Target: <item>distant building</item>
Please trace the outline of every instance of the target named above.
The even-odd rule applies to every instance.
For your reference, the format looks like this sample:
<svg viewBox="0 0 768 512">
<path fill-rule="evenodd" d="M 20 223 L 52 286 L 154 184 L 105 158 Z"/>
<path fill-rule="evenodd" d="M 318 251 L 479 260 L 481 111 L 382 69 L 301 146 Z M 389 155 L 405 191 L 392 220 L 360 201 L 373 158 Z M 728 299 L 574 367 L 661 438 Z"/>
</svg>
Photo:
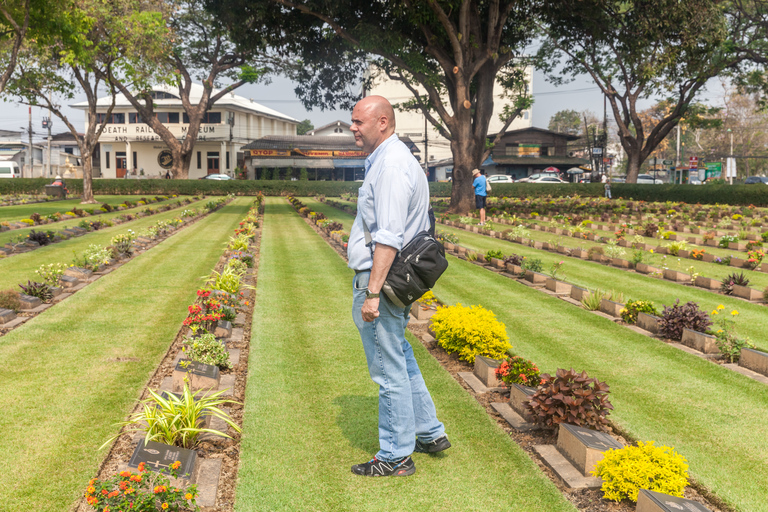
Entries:
<svg viewBox="0 0 768 512">
<path fill-rule="evenodd" d="M 243 97 L 230 93 L 219 99 L 207 113 L 200 128 L 189 170 L 189 178 L 199 178 L 209 174 L 221 173 L 233 175 L 238 161 L 237 156 L 244 145 L 253 140 L 268 135 L 295 135 L 298 120 Z M 94 174 L 106 178 L 122 178 L 128 173 L 156 177 L 163 176 L 172 163 L 169 159 L 168 148 L 159 136 L 144 121 L 123 94 L 117 96 L 116 103 L 110 118 L 106 119 L 106 112 L 111 101 L 109 97 L 98 99 L 99 122 L 107 124 L 99 140 L 99 169 L 94 169 Z M 188 130 L 188 120 L 176 88 L 165 85 L 154 86 L 151 93 L 155 106 L 155 114 L 179 140 L 183 140 Z M 199 102 L 203 92 L 203 85 L 193 84 L 190 101 L 195 105 Z M 87 110 L 87 102 L 82 102 L 72 107 Z"/>
<path fill-rule="evenodd" d="M 264 179 L 267 173 L 271 179 L 298 179 L 301 169 L 306 169 L 308 179 L 313 180 L 353 181 L 364 179 L 364 164 L 368 153 L 362 151 L 355 144 L 354 138 L 348 130 L 346 134 L 338 134 L 321 136 L 317 135 L 267 136 L 254 141 L 243 147 L 244 159 L 249 178 Z M 409 138 L 400 138 L 415 154 L 420 151 Z"/>
<path fill-rule="evenodd" d="M 317 136 L 350 136 L 350 130 L 351 124 L 338 120 L 307 132 L 306 135 Z"/>
<path fill-rule="evenodd" d="M 399 136 L 411 138 L 419 149 L 423 159 L 428 160 L 430 166 L 439 161 L 453 157 L 449 141 L 442 136 L 426 119 L 421 111 L 410 111 L 404 112 L 396 109 L 395 113 L 396 125 L 396 132 Z M 376 79 L 371 89 L 363 91 L 365 96 L 379 95 L 388 99 L 393 105 L 413 100 L 413 95 L 400 81 L 390 80 L 381 74 Z M 494 105 L 489 127 L 489 133 L 496 133 L 502 129 L 503 124 L 499 118 L 505 106 L 512 104 L 512 99 L 503 97 L 503 89 L 497 81 L 494 90 Z M 508 130 L 515 130 L 532 127 L 532 109 L 521 112 L 521 116 L 513 121 Z M 528 91 L 532 91 L 532 67 L 527 67 L 526 74 Z M 419 94 L 426 94 L 422 88 L 418 87 Z M 447 97 L 443 102 L 447 104 Z"/>
</svg>

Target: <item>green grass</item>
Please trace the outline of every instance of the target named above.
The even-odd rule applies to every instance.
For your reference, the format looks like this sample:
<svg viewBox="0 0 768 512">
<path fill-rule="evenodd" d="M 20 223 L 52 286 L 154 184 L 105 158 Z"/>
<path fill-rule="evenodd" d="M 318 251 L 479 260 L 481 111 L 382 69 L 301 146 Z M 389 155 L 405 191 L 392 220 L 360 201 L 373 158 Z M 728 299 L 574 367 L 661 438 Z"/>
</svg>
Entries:
<svg viewBox="0 0 768 512">
<path fill-rule="evenodd" d="M 368 510 L 555 511 L 574 509 L 525 454 L 486 413 L 412 337 L 411 342 L 425 378 L 454 447 L 441 456 L 415 455 L 417 474 L 407 478 L 370 479 L 351 474 L 350 466 L 367 460 L 378 450 L 377 427 L 377 389 L 369 378 L 361 343 L 350 314 L 352 273 L 343 262 L 304 222 L 282 198 L 268 198 L 263 234 L 246 399 L 236 511 L 364 511 Z"/>
<path fill-rule="evenodd" d="M 4 511 L 65 511 L 82 494 L 89 479 L 95 475 L 106 452 L 96 449 L 117 431 L 116 423 L 124 420 L 172 341 L 200 284 L 200 276 L 209 273 L 222 253 L 223 245 L 252 202 L 248 197 L 238 199 L 80 291 L 65 302 L 50 309 L 0 339 L 0 388 L 3 440 L 0 444 L 0 466 L 6 468 L 0 475 L 0 508 Z M 133 358 L 137 361 L 114 362 L 114 358 Z"/>
<path fill-rule="evenodd" d="M 671 446 L 688 459 L 691 474 L 720 497 L 744 512 L 766 511 L 768 491 L 768 444 L 763 441 L 768 438 L 768 393 L 765 385 L 671 347 L 658 340 L 638 334 L 579 308 L 451 256 L 449 268 L 435 288 L 435 294 L 446 303 L 480 304 L 492 310 L 505 325 L 515 352 L 536 362 L 543 371 L 552 372 L 559 368 L 573 368 L 605 381 L 611 386 L 611 399 L 615 408 L 610 418 L 637 439 Z M 611 284 L 620 284 L 615 276 Z"/>
<path fill-rule="evenodd" d="M 75 237 L 42 247 L 29 252 L 23 253 L 0 259 L 0 289 L 15 288 L 17 284 L 38 278 L 35 272 L 41 265 L 52 263 L 71 263 L 74 257 L 74 252 L 80 254 L 92 244 L 107 246 L 114 235 L 124 233 L 131 229 L 138 233 L 144 229 L 155 224 L 161 220 L 172 219 L 178 216 L 184 208 L 156 214 L 88 233 L 79 237 Z M 203 202 L 197 202 L 186 206 L 190 209 L 202 206 Z"/>
<path fill-rule="evenodd" d="M 126 200 L 134 202 L 140 200 L 142 196 L 130 195 L 123 195 L 121 196 L 96 196 L 94 197 L 98 204 L 81 204 L 82 199 L 77 197 L 59 201 L 52 201 L 30 204 L 8 206 L 0 207 L 0 222 L 5 221 L 18 221 L 22 219 L 27 218 L 33 213 L 38 213 L 44 216 L 53 213 L 71 211 L 74 206 L 80 209 L 99 209 L 104 202 L 114 206 L 121 204 Z M 158 205 L 162 203 L 150 203 L 150 205 Z M 155 196 L 146 196 L 148 198 Z"/>
<path fill-rule="evenodd" d="M 77 226 L 83 221 L 102 221 L 109 220 L 124 214 L 130 214 L 134 215 L 148 207 L 145 205 L 118 212 L 103 213 L 103 214 L 81 218 L 74 218 L 49 224 L 40 225 L 29 228 L 24 228 L 6 231 L 0 233 L 0 245 L 17 240 L 26 239 L 27 235 L 33 230 L 40 232 L 50 231 L 60 231 L 69 227 Z M 154 209 L 163 204 L 168 204 L 176 199 L 160 203 L 154 203 L 148 206 Z M 176 211 L 183 211 L 185 206 L 175 208 Z M 199 202 L 186 206 L 199 205 Z"/>
</svg>

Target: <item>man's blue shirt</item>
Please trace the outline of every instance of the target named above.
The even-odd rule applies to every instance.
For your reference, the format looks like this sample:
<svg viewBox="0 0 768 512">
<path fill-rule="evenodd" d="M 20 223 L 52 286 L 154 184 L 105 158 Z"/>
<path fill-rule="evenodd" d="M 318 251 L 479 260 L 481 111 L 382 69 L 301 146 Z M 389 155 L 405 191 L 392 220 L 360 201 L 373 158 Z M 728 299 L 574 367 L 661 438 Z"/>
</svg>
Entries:
<svg viewBox="0 0 768 512">
<path fill-rule="evenodd" d="M 486 177 L 482 175 L 478 175 L 473 181 L 473 186 L 475 191 L 475 195 L 485 196 L 487 195 L 486 188 Z"/>
<path fill-rule="evenodd" d="M 348 245 L 349 267 L 356 270 L 370 269 L 373 263 L 370 249 L 366 247 L 363 226 L 363 218 L 371 234 L 374 244 L 379 243 L 393 247 L 399 251 L 418 233 L 429 228 L 430 223 L 428 215 L 429 203 L 429 190 L 425 173 L 406 145 L 400 141 L 397 135 L 393 134 L 379 145 L 365 161 L 365 179 L 358 192 L 357 214 L 351 230 Z"/>
</svg>

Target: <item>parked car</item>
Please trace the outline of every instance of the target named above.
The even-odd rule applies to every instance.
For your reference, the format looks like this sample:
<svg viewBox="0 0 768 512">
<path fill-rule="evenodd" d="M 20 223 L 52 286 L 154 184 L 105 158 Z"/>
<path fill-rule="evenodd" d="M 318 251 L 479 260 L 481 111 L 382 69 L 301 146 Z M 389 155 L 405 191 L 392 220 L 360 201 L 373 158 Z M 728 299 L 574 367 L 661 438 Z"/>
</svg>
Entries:
<svg viewBox="0 0 768 512">
<path fill-rule="evenodd" d="M 555 173 L 535 173 L 530 176 L 517 180 L 518 183 L 523 182 L 533 182 L 538 179 L 542 177 L 553 177 L 557 178 L 559 176 Z"/>
<path fill-rule="evenodd" d="M 689 178 L 689 184 L 694 185 L 702 185 L 702 182 L 698 177 L 692 176 L 690 177 Z"/>
<path fill-rule="evenodd" d="M 662 180 L 654 178 L 651 174 L 639 174 L 637 180 L 636 184 L 663 184 Z"/>
<path fill-rule="evenodd" d="M 17 163 L 12 161 L 4 161 L 0 163 L 0 178 L 20 178 L 20 170 Z"/>
<path fill-rule="evenodd" d="M 768 177 L 760 176 L 750 176 L 745 179 L 744 184 L 760 184 L 760 183 L 768 185 Z"/>
<path fill-rule="evenodd" d="M 499 183 L 514 183 L 514 179 L 510 176 L 506 175 L 492 175 L 487 177 L 487 181 L 492 184 Z"/>
<path fill-rule="evenodd" d="M 218 180 L 229 180 L 233 179 L 233 178 L 225 174 L 210 174 L 199 179 Z"/>
<path fill-rule="evenodd" d="M 531 183 L 569 183 L 563 180 L 556 176 L 552 175 L 543 175 L 533 179 L 528 180 Z"/>
</svg>

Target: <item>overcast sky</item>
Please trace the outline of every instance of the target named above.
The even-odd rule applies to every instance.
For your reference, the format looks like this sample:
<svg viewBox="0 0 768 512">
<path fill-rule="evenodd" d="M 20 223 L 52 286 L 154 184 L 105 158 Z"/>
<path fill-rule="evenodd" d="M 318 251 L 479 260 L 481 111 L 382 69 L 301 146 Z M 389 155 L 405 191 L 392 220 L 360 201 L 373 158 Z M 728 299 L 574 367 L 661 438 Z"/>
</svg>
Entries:
<svg viewBox="0 0 768 512">
<path fill-rule="evenodd" d="M 597 86 L 586 76 L 568 84 L 557 87 L 547 82 L 542 73 L 534 71 L 532 89 L 535 101 L 533 107 L 533 126 L 547 128 L 550 117 L 559 110 L 568 109 L 579 111 L 590 110 L 601 118 L 603 111 L 603 98 Z M 351 112 L 347 111 L 322 111 L 317 109 L 307 112 L 294 93 L 294 84 L 283 78 L 276 78 L 269 84 L 245 85 L 234 92 L 299 120 L 310 119 L 316 128 L 337 120 L 349 122 Z M 12 100 L 7 101 L 0 112 L 0 129 L 11 130 L 27 129 L 29 116 L 27 106 L 20 105 Z M 42 140 L 46 134 L 42 127 L 42 118 L 48 116 L 48 111 L 34 106 L 32 112 L 32 123 L 35 141 Z M 75 121 L 75 126 L 84 127 L 84 112 L 68 108 L 68 116 Z M 54 117 L 53 122 L 53 134 L 67 131 L 64 123 Z M 718 86 L 714 83 L 710 88 L 710 95 L 717 96 Z M 84 97 L 67 103 L 71 104 L 85 99 Z M 612 117 L 609 109 L 608 114 L 609 123 Z M 706 93 L 701 99 L 708 99 Z"/>
</svg>

